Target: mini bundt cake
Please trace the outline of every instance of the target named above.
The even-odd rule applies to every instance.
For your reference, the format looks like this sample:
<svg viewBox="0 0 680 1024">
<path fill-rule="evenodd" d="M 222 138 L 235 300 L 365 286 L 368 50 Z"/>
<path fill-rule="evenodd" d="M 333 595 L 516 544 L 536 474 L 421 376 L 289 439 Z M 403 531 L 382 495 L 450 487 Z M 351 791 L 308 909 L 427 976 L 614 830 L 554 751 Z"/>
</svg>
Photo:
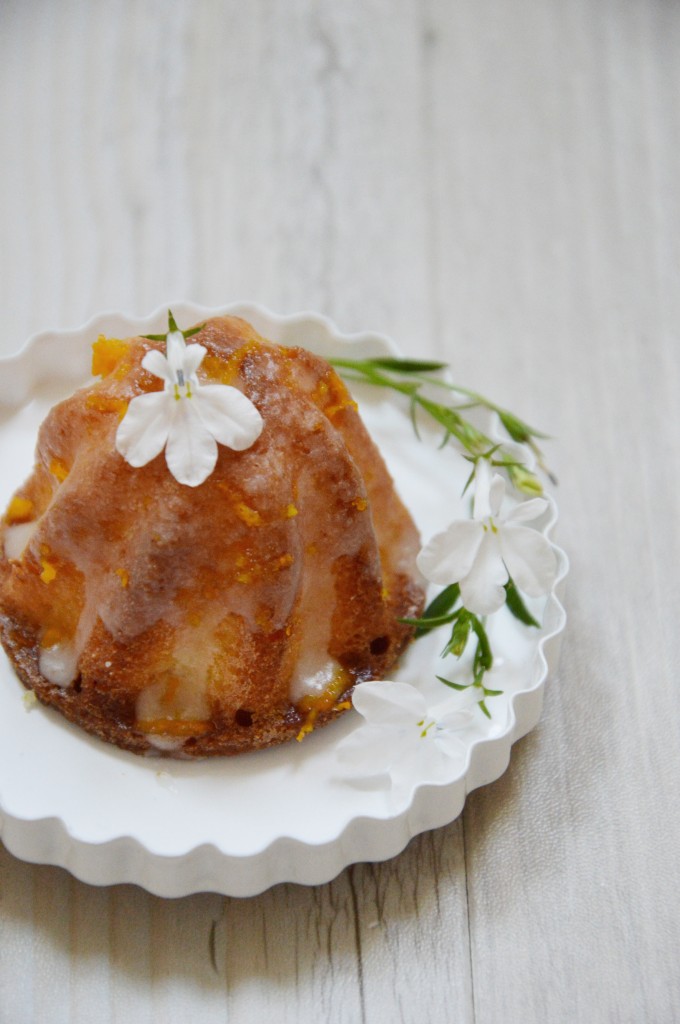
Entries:
<svg viewBox="0 0 680 1024">
<path fill-rule="evenodd" d="M 219 443 L 196 456 L 212 462 L 203 481 L 178 482 L 172 464 L 172 440 L 161 421 L 175 409 L 167 404 L 154 421 L 152 406 L 177 400 L 189 419 L 195 415 L 190 379 L 168 377 L 162 392 L 164 338 L 100 339 L 94 345 L 93 373 L 100 378 L 53 408 L 40 429 L 33 473 L 10 501 L 0 532 L 0 632 L 5 648 L 22 682 L 42 701 L 94 735 L 128 750 L 188 757 L 235 754 L 298 738 L 350 706 L 351 688 L 359 681 L 387 676 L 413 632 L 398 620 L 420 614 L 425 594 L 414 563 L 420 545 L 417 531 L 343 383 L 326 362 L 302 349 L 268 344 L 241 318 L 213 318 L 189 335 L 187 372 L 207 411 L 200 413 Z M 254 441 L 244 438 L 209 407 L 216 384 L 237 392 Z M 144 396 L 152 455 L 140 456 L 126 430 L 139 396 Z"/>
</svg>

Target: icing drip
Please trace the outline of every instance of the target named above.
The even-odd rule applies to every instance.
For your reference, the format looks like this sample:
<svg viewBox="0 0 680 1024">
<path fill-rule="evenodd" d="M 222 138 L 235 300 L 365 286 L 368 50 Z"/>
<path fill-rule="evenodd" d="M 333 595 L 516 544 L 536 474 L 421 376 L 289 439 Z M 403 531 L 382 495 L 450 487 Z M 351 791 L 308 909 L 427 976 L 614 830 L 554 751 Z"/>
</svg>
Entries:
<svg viewBox="0 0 680 1024">
<path fill-rule="evenodd" d="M 5 557 L 9 560 L 18 560 L 22 557 L 23 553 L 38 525 L 38 520 L 19 524 L 7 527 L 4 540 L 4 549 Z"/>
<path fill-rule="evenodd" d="M 180 737 L 175 737 L 164 735 L 150 734 L 146 736 L 149 744 L 156 749 L 163 752 L 177 751 L 181 749 L 184 743 L 184 738 Z"/>
<path fill-rule="evenodd" d="M 319 696 L 329 689 L 342 670 L 340 665 L 324 651 L 312 648 L 307 653 L 298 663 L 291 682 L 291 701 L 295 704 L 299 703 L 305 696 Z"/>
<path fill-rule="evenodd" d="M 61 687 L 69 687 L 76 678 L 78 655 L 72 646 L 61 644 L 57 644 L 41 651 L 39 661 L 39 669 L 42 676 L 50 682 Z"/>
<path fill-rule="evenodd" d="M 136 726 L 144 733 L 150 745 L 160 752 L 177 752 L 181 750 L 186 739 L 194 735 L 200 735 L 206 730 L 209 711 L 204 684 L 196 686 L 191 674 L 182 677 L 180 666 L 176 666 L 177 671 L 159 682 L 151 685 L 141 691 L 136 701 Z"/>
<path fill-rule="evenodd" d="M 299 532 L 304 564 L 300 576 L 300 589 L 296 611 L 298 648 L 296 664 L 290 683 L 290 700 L 297 705 L 306 697 L 319 696 L 330 688 L 344 671 L 339 664 L 329 653 L 332 636 L 333 611 L 337 603 L 334 566 L 342 556 L 354 556 L 364 537 L 350 529 L 345 529 L 347 512 L 336 511 L 334 520 L 328 523 L 327 497 L 317 486 L 321 477 L 320 462 L 329 458 L 326 447 L 308 457 L 298 481 L 298 506 L 305 511 L 293 519 L 294 529 Z M 351 508 L 351 500 L 359 491 L 359 482 L 352 476 L 336 484 L 342 499 L 341 509 Z"/>
</svg>

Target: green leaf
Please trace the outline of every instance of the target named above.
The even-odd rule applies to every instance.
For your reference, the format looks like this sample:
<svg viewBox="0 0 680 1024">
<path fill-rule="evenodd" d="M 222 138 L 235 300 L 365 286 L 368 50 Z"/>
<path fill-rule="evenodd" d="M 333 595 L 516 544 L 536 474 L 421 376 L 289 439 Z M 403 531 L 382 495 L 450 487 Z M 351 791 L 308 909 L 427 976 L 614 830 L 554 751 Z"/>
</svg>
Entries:
<svg viewBox="0 0 680 1024">
<path fill-rule="evenodd" d="M 540 628 L 540 624 L 531 614 L 526 607 L 518 590 L 511 576 L 505 585 L 506 595 L 506 603 L 509 610 L 513 615 L 517 619 L 525 625 Z"/>
<path fill-rule="evenodd" d="M 423 613 L 423 618 L 432 618 L 443 614 L 449 611 L 455 604 L 460 596 L 460 587 L 458 583 L 454 583 L 449 585 L 437 595 L 432 600 Z"/>
<path fill-rule="evenodd" d="M 452 681 L 440 676 L 435 676 L 438 680 L 449 687 L 454 689 L 458 691 L 463 691 L 469 688 L 470 684 L 464 684 L 456 683 Z"/>
<path fill-rule="evenodd" d="M 513 440 L 519 443 L 529 443 L 533 437 L 538 437 L 542 439 L 546 439 L 547 435 L 533 429 L 509 411 L 498 408 L 495 409 L 503 425 L 510 436 Z"/>
<path fill-rule="evenodd" d="M 405 374 L 435 372 L 446 368 L 448 364 L 444 362 L 425 361 L 390 357 L 377 357 L 360 360 L 329 359 L 331 365 L 343 368 L 353 369 L 362 372 L 370 371 L 374 369 L 387 370 L 392 372 Z"/>
<path fill-rule="evenodd" d="M 465 650 L 470 633 L 471 627 L 470 613 L 465 609 L 460 609 L 449 640 L 442 653 L 442 657 L 452 654 L 460 659 Z"/>
<path fill-rule="evenodd" d="M 487 718 L 490 719 L 492 717 L 490 712 L 486 705 L 484 700 L 479 700 L 478 705 Z"/>
<path fill-rule="evenodd" d="M 416 624 L 415 638 L 419 638 L 435 628 L 453 621 L 453 616 L 447 614 L 451 610 L 458 600 L 460 595 L 460 589 L 457 582 L 448 586 L 435 597 L 426 608 L 422 616 L 416 620 L 411 620 L 410 624 Z"/>
<path fill-rule="evenodd" d="M 454 621 L 458 614 L 457 610 L 448 614 L 430 617 L 410 618 L 406 617 L 397 619 L 398 622 L 407 625 L 416 626 L 421 633 L 428 632 L 443 625 L 446 625 Z"/>
<path fill-rule="evenodd" d="M 451 433 L 456 435 L 461 426 L 464 422 L 463 418 L 451 408 L 417 395 L 416 400 L 419 406 L 429 413 L 430 416 L 443 426 Z"/>
<path fill-rule="evenodd" d="M 474 479 L 475 475 L 475 469 L 474 467 L 470 474 L 461 493 L 461 498 L 465 495 Z"/>
<path fill-rule="evenodd" d="M 395 380 L 386 376 L 377 369 L 365 369 L 364 376 L 367 382 L 374 385 L 385 387 L 403 394 L 410 395 L 416 395 L 421 385 L 417 382 L 413 381 L 401 381 Z"/>
<path fill-rule="evenodd" d="M 542 496 L 543 492 L 543 487 L 538 477 L 523 465 L 508 461 L 503 464 L 514 487 L 521 492 L 533 497 Z"/>
<path fill-rule="evenodd" d="M 421 438 L 417 420 L 417 405 L 415 393 L 410 396 L 409 410 L 412 426 L 416 437 L 420 442 Z"/>
<path fill-rule="evenodd" d="M 470 613 L 471 617 L 471 625 L 478 639 L 478 644 L 474 660 L 474 671 L 476 675 L 480 667 L 485 671 L 491 670 L 493 663 L 493 655 L 487 633 L 479 617 Z"/>
<path fill-rule="evenodd" d="M 381 369 L 402 373 L 423 373 L 440 371 L 446 368 L 448 364 L 444 362 L 428 361 L 423 361 L 385 357 L 379 357 L 365 361 L 371 365 Z"/>
<path fill-rule="evenodd" d="M 199 325 L 198 325 L 191 329 L 182 332 L 183 336 L 185 340 L 193 336 L 201 331 L 205 326 L 205 322 Z"/>
<path fill-rule="evenodd" d="M 168 331 L 163 334 L 153 334 L 141 335 L 144 339 L 156 341 L 165 341 L 168 333 L 179 330 L 172 312 L 168 309 Z M 205 326 L 205 322 L 185 331 L 180 332 L 185 340 L 200 332 Z"/>
</svg>

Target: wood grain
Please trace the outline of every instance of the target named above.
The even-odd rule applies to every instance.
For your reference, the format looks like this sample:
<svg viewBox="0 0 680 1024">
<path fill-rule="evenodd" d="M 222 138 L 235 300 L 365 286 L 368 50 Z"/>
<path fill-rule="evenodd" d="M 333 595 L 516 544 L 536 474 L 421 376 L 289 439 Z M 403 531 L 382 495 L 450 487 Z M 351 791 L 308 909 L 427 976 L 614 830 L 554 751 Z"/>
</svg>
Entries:
<svg viewBox="0 0 680 1024">
<path fill-rule="evenodd" d="M 131 886 L 91 889 L 59 869 L 23 864 L 0 848 L 0 1020 L 2 1024 L 203 1021 L 361 1022 L 671 1022 L 680 1004 L 679 942 L 680 728 L 677 712 L 680 487 L 675 470 L 680 442 L 680 196 L 680 7 L 664 0 L 515 0 L 345 0 L 216 2 L 6 0 L 0 7 L 0 225 L 1 352 L 12 352 L 33 330 L 75 324 L 110 306 L 142 313 L 179 296 L 213 305 L 248 297 L 281 311 L 320 308 L 347 330 L 374 328 L 393 334 L 409 352 L 447 357 L 458 379 L 511 406 L 558 438 L 548 449 L 560 481 L 560 541 L 570 553 L 569 626 L 539 729 L 518 744 L 505 777 L 470 796 L 459 821 L 416 840 L 389 864 L 353 866 L 332 883 L 314 889 L 285 885 L 241 902 L 208 894 L 167 902 Z"/>
</svg>

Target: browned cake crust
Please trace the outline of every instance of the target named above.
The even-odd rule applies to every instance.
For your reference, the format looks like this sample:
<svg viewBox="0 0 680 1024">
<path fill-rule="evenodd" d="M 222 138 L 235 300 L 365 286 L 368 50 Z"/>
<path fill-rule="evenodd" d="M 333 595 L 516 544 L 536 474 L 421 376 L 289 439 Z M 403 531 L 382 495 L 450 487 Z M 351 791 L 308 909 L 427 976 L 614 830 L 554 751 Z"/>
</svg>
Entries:
<svg viewBox="0 0 680 1024">
<path fill-rule="evenodd" d="M 198 487 L 181 486 L 168 471 L 163 454 L 142 468 L 131 468 L 115 449 L 115 432 L 129 402 L 138 394 L 159 389 L 159 381 L 140 366 L 145 353 L 164 344 L 136 338 L 124 343 L 104 342 L 96 347 L 95 366 L 103 378 L 53 408 L 40 429 L 34 472 L 9 505 L 1 530 L 0 576 L 0 636 L 21 680 L 40 699 L 92 734 L 128 750 L 188 757 L 236 753 L 281 743 L 342 713 L 355 682 L 387 676 L 412 634 L 398 619 L 419 614 L 425 596 L 415 568 L 419 536 L 345 387 L 327 363 L 305 351 L 270 345 L 240 318 L 211 319 L 193 339 L 208 349 L 198 379 L 234 385 L 249 397 L 263 415 L 264 429 L 253 447 L 238 453 L 220 445 L 216 470 Z M 45 678 L 45 659 L 74 665 L 72 678 L 58 684 Z M 304 692 L 308 676 L 324 681 L 320 696 Z M 17 526 L 22 532 L 23 551 L 16 548 Z"/>
</svg>

